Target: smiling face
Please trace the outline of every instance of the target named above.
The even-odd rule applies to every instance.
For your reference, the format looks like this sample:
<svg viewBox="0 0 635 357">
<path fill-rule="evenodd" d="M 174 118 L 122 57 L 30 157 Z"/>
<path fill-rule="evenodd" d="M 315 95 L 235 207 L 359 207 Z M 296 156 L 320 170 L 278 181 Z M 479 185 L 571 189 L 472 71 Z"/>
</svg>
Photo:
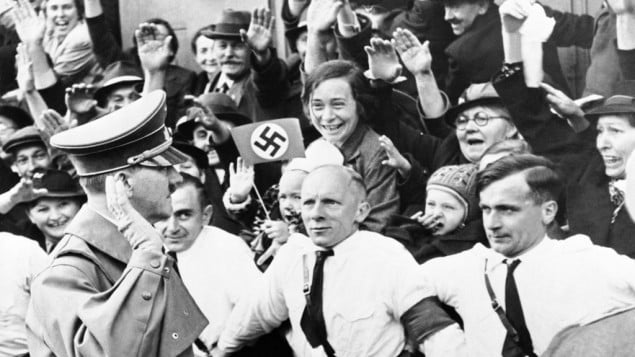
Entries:
<svg viewBox="0 0 635 357">
<path fill-rule="evenodd" d="M 219 66 L 217 60 L 214 55 L 214 45 L 215 41 L 205 36 L 201 35 L 196 39 L 195 44 L 195 59 L 200 68 L 208 74 L 214 74 L 219 70 Z"/>
<path fill-rule="evenodd" d="M 80 20 L 78 11 L 74 0 L 47 0 L 46 5 L 46 16 L 47 18 L 53 26 L 56 36 L 66 36 L 70 31 L 76 27 Z"/>
<path fill-rule="evenodd" d="M 494 144 L 513 137 L 516 135 L 517 131 L 514 125 L 508 120 L 501 118 L 493 118 L 496 117 L 509 117 L 509 113 L 503 109 L 481 106 L 475 106 L 464 111 L 460 114 L 472 119 L 476 113 L 481 112 L 491 117 L 487 123 L 483 126 L 477 125 L 474 120 L 469 120 L 463 129 L 457 129 L 456 133 L 459 143 L 460 149 L 463 154 L 470 162 L 474 163 L 478 162 L 488 148 Z"/>
<path fill-rule="evenodd" d="M 302 205 L 302 218 L 308 234 L 314 244 L 326 248 L 335 246 L 355 232 L 368 214 L 370 209 L 368 203 L 363 200 L 359 189 L 355 188 L 348 175 L 340 169 L 336 169 L 329 167 L 323 167 L 315 170 L 303 181 L 301 197 Z"/>
<path fill-rule="evenodd" d="M 175 252 L 181 252 L 190 248 L 197 238 L 203 228 L 208 222 L 211 217 L 212 207 L 209 205 L 203 208 L 201 205 L 197 190 L 193 185 L 187 184 L 175 190 L 171 197 L 172 205 L 172 216 L 167 220 L 156 224 L 156 227 L 162 232 L 164 243 L 168 250 Z"/>
<path fill-rule="evenodd" d="M 622 179 L 625 177 L 625 170 L 626 164 L 635 147 L 635 127 L 630 124 L 628 117 L 617 115 L 606 115 L 600 117 L 597 124 L 598 134 L 596 140 L 596 146 L 601 155 L 604 162 L 606 175 L 611 178 Z"/>
<path fill-rule="evenodd" d="M 246 73 L 251 68 L 250 59 L 250 50 L 247 44 L 244 43 L 238 39 L 233 40 L 225 39 L 216 39 L 214 46 L 214 52 L 216 60 L 219 65 L 222 72 L 230 78 L 234 79 L 239 78 Z"/>
<path fill-rule="evenodd" d="M 433 235 L 444 235 L 455 231 L 463 222 L 466 215 L 466 207 L 453 195 L 443 190 L 431 188 L 427 192 L 425 213 L 434 215 L 436 217 L 437 225 L 433 231 Z"/>
<path fill-rule="evenodd" d="M 480 192 L 480 206 L 482 210 L 483 223 L 490 246 L 495 251 L 508 257 L 515 257 L 529 250 L 538 244 L 545 237 L 547 225 L 552 222 L 555 214 L 550 214 L 547 206 L 554 203 L 550 201 L 541 204 L 534 201 L 530 194 L 531 192 L 523 173 L 517 173 L 492 183 Z"/>
<path fill-rule="evenodd" d="M 51 168 L 52 162 L 50 155 L 43 145 L 33 144 L 35 145 L 28 145 L 15 149 L 15 159 L 12 168 L 20 177 L 32 177 L 34 170 L 38 168 L 45 169 Z"/>
<path fill-rule="evenodd" d="M 30 220 L 44 235 L 47 240 L 53 244 L 58 242 L 64 235 L 65 229 L 79 210 L 81 205 L 77 198 L 47 198 L 39 198 L 34 205 L 27 212 Z"/>
<path fill-rule="evenodd" d="M 349 84 L 344 78 L 334 78 L 325 80 L 316 87 L 311 95 L 309 105 L 311 120 L 313 125 L 327 141 L 339 147 L 341 147 L 354 131 L 359 121 L 359 117 L 357 109 L 357 103 L 354 98 Z"/>
<path fill-rule="evenodd" d="M 487 13 L 488 6 L 487 1 L 476 3 L 465 3 L 449 5 L 444 5 L 445 13 L 444 20 L 450 23 L 452 30 L 455 35 L 460 36 L 471 28 L 477 16 Z"/>
</svg>

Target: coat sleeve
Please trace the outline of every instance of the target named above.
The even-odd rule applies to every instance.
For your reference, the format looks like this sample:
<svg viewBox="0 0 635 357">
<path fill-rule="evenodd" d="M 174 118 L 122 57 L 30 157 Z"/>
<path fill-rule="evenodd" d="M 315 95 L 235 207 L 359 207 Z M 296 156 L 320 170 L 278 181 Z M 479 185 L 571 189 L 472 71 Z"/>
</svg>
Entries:
<svg viewBox="0 0 635 357">
<path fill-rule="evenodd" d="M 384 227 L 388 224 L 389 219 L 393 214 L 397 214 L 399 209 L 399 195 L 397 191 L 397 187 L 396 170 L 388 166 L 381 164 L 387 157 L 383 151 L 378 151 L 368 164 L 363 174 L 367 190 L 367 200 L 371 207 L 370 213 L 362 224 L 365 229 L 376 232 L 381 232 Z"/>
<path fill-rule="evenodd" d="M 173 259 L 162 254 L 147 251 L 135 250 L 121 277 L 107 290 L 100 289 L 98 279 L 100 268 L 84 257 L 76 255 L 63 256 L 55 260 L 51 267 L 36 279 L 32 289 L 32 298 L 27 320 L 28 337 L 32 356 L 139 356 L 176 356 L 187 350 L 205 326 L 207 322 L 173 269 Z"/>
<path fill-rule="evenodd" d="M 86 18 L 86 22 L 91 40 L 93 45 L 93 51 L 100 66 L 104 68 L 116 61 L 125 59 L 125 54 L 108 27 L 103 14 L 93 18 Z"/>
<path fill-rule="evenodd" d="M 287 77 L 288 70 L 286 64 L 281 59 L 277 57 L 275 49 L 270 48 L 271 57 L 270 62 L 261 67 L 254 65 L 252 68 L 252 74 L 253 82 L 257 99 L 261 107 L 266 108 L 272 107 L 278 104 L 287 97 L 290 86 Z M 252 63 L 255 63 L 254 55 L 252 53 Z"/>
<path fill-rule="evenodd" d="M 553 43 L 558 47 L 565 47 L 574 46 L 586 49 L 590 49 L 593 40 L 595 21 L 592 16 L 585 14 L 580 15 L 569 13 L 565 13 L 552 9 L 547 6 L 543 6 L 547 16 L 555 19 L 555 25 L 552 34 L 548 41 Z"/>
</svg>

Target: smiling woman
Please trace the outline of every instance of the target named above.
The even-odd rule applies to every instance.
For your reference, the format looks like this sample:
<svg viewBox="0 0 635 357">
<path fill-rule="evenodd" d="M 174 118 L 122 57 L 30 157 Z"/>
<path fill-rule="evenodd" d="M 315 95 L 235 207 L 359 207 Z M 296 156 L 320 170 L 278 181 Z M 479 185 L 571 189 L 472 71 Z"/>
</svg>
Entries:
<svg viewBox="0 0 635 357">
<path fill-rule="evenodd" d="M 33 224 L 41 231 L 45 238 L 46 249 L 49 253 L 65 234 L 65 229 L 78 212 L 85 199 L 84 193 L 79 186 L 76 180 L 72 179 L 66 172 L 54 170 L 39 170 L 34 173 L 33 177 L 34 187 L 46 189 L 47 193 L 41 196 L 37 199 L 26 203 L 26 209 L 27 215 Z"/>
<path fill-rule="evenodd" d="M 302 99 L 305 112 L 323 139 L 338 147 L 344 156 L 344 164 L 351 167 L 361 175 L 368 190 L 368 202 L 371 207 L 371 212 L 363 223 L 366 229 L 378 231 L 384 227 L 390 215 L 397 212 L 400 199 L 396 190 L 396 173 L 394 169 L 381 163 L 388 158 L 379 144 L 379 135 L 365 124 L 367 109 L 373 99 L 368 82 L 359 68 L 349 61 L 336 60 L 326 62 L 314 69 L 306 79 Z"/>
</svg>

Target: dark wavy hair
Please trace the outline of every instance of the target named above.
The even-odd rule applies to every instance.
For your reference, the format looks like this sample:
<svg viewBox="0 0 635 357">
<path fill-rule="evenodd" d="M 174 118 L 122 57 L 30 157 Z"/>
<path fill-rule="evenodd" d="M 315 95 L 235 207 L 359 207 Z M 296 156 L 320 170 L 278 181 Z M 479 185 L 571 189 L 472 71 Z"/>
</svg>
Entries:
<svg viewBox="0 0 635 357">
<path fill-rule="evenodd" d="M 366 121 L 368 114 L 373 112 L 376 105 L 373 99 L 369 82 L 361 70 L 355 63 L 345 60 L 332 60 L 321 64 L 308 75 L 303 88 L 302 97 L 303 108 L 306 116 L 311 118 L 310 103 L 313 91 L 322 83 L 330 79 L 341 78 L 347 81 L 350 86 L 353 97 L 357 104 L 357 111 L 360 121 Z"/>
<path fill-rule="evenodd" d="M 476 190 L 478 194 L 495 182 L 499 181 L 518 173 L 522 173 L 530 189 L 530 196 L 536 204 L 540 204 L 551 200 L 558 201 L 562 194 L 564 189 L 564 183 L 555 164 L 545 157 L 528 154 L 514 154 L 502 158 L 492 163 L 477 174 Z"/>
</svg>

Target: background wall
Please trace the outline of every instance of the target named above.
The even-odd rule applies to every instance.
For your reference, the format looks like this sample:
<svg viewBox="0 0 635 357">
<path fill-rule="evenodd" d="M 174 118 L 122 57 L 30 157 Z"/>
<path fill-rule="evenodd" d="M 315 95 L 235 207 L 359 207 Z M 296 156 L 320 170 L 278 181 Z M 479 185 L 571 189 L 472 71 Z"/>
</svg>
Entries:
<svg viewBox="0 0 635 357">
<path fill-rule="evenodd" d="M 251 10 L 256 7 L 269 6 L 274 12 L 278 21 L 276 28 L 277 34 L 276 41 L 279 54 L 285 56 L 283 26 L 279 18 L 282 0 L 127 0 L 119 2 L 122 32 L 122 37 L 124 48 L 130 46 L 134 30 L 139 23 L 146 19 L 154 17 L 162 17 L 172 24 L 176 32 L 180 45 L 180 49 L 175 63 L 192 69 L 198 70 L 191 56 L 190 39 L 199 28 L 215 22 L 219 19 L 224 8 L 232 8 L 238 10 Z M 561 60 L 572 89 L 576 94 L 580 94 L 584 85 L 584 74 L 589 62 L 588 51 L 575 49 L 561 49 Z M 587 13 L 593 16 L 599 10 L 602 0 L 541 0 L 542 3 L 558 10 L 582 14 Z M 502 0 L 497 0 L 498 4 Z"/>
</svg>

